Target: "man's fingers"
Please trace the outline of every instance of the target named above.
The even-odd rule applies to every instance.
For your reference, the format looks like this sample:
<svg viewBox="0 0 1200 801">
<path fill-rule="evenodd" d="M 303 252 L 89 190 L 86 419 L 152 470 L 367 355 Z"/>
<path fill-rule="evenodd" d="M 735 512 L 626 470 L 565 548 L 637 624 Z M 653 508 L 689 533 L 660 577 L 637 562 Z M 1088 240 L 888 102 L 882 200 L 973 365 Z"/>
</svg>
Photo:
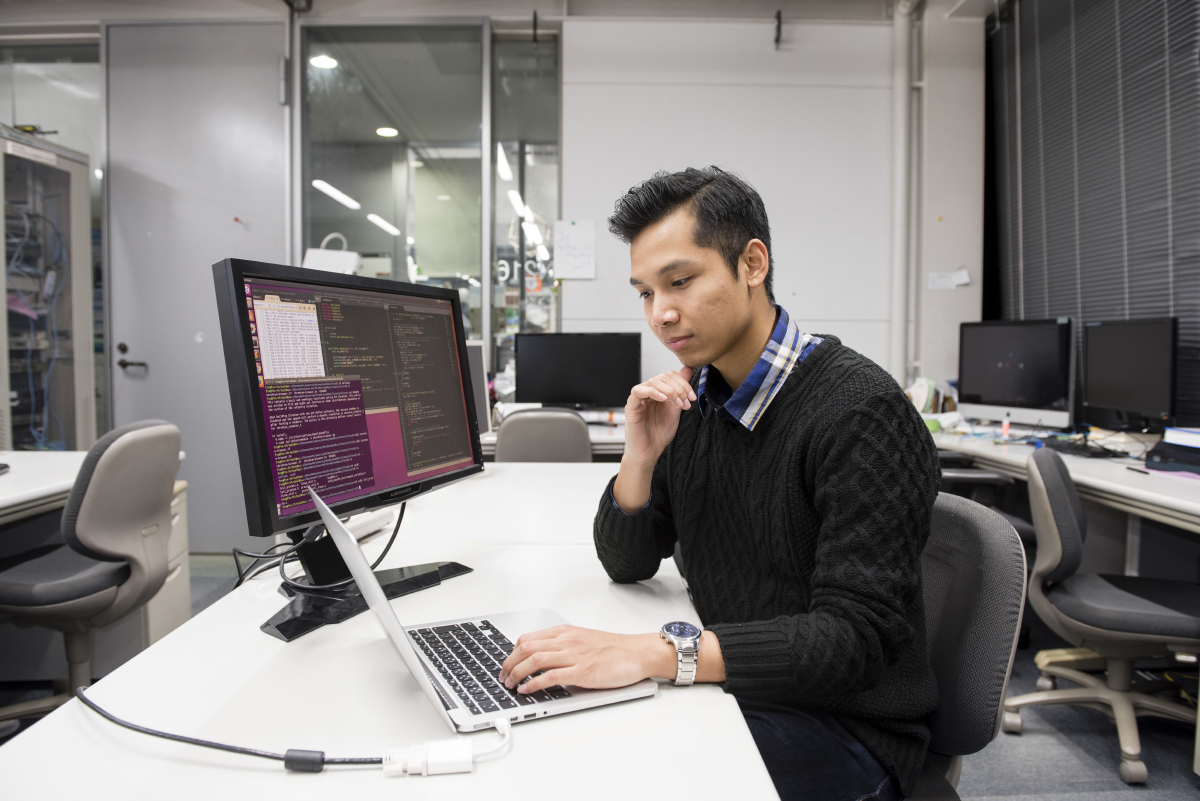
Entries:
<svg viewBox="0 0 1200 801">
<path fill-rule="evenodd" d="M 564 667 L 571 664 L 571 660 L 560 652 L 540 651 L 534 653 L 514 666 L 504 680 L 505 685 L 511 688 L 515 687 L 525 678 L 538 671 Z"/>
<path fill-rule="evenodd" d="M 569 667 L 548 670 L 544 673 L 531 679 L 518 687 L 518 693 L 527 694 L 558 685 L 575 684 L 571 676 L 576 672 Z"/>
</svg>

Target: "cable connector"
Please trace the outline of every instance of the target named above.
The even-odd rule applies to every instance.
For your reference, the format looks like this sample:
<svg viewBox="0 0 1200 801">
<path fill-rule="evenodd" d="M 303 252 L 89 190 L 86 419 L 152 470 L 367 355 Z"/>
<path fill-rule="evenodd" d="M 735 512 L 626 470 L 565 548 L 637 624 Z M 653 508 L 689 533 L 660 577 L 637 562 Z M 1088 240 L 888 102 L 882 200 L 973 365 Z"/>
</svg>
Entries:
<svg viewBox="0 0 1200 801">
<path fill-rule="evenodd" d="M 386 753 L 382 761 L 383 773 L 388 776 L 415 775 L 427 776 L 443 774 L 472 772 L 474 762 L 501 752 L 511 741 L 511 722 L 501 717 L 494 724 L 497 731 L 501 736 L 501 741 L 496 745 L 476 753 L 469 740 L 461 739 L 426 742 L 406 748 L 392 750 Z"/>
</svg>

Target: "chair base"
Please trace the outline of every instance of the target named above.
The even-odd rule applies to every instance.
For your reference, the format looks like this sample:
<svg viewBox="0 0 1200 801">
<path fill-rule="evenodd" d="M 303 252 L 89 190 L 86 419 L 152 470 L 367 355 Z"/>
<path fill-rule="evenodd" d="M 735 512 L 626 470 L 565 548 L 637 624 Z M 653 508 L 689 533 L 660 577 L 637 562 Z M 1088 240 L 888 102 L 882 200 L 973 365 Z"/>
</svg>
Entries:
<svg viewBox="0 0 1200 801">
<path fill-rule="evenodd" d="M 1048 663 L 1043 668 L 1039 686 L 1047 686 L 1044 680 L 1063 678 L 1081 686 L 1070 689 L 1050 689 L 1006 699 L 1002 727 L 1006 733 L 1019 734 L 1023 728 L 1019 709 L 1029 706 L 1061 704 L 1085 706 L 1099 710 L 1109 716 L 1116 725 L 1121 751 L 1120 773 L 1122 780 L 1131 785 L 1147 782 L 1148 772 L 1141 758 L 1140 738 L 1136 718 L 1140 716 L 1156 716 L 1196 724 L 1196 711 L 1182 705 L 1156 698 L 1147 692 L 1164 688 L 1158 682 L 1133 685 L 1127 690 L 1111 688 L 1103 679 L 1075 670 Z M 1110 660 L 1110 675 L 1120 675 L 1122 664 L 1112 664 L 1120 660 Z"/>
</svg>

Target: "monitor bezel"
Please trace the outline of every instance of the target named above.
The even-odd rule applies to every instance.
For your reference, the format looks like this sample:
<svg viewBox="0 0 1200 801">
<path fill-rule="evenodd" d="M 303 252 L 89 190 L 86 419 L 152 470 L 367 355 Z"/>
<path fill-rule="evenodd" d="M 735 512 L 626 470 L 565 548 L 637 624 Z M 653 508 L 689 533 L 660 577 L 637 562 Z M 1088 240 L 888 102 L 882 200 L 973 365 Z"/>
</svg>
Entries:
<svg viewBox="0 0 1200 801">
<path fill-rule="evenodd" d="M 454 329 L 472 449 L 472 464 L 459 470 L 332 504 L 331 508 L 339 517 L 391 506 L 484 471 L 463 323 L 460 293 L 450 289 L 326 272 L 242 259 L 226 259 L 212 265 L 222 340 L 248 525 L 250 536 L 267 537 L 320 523 L 320 514 L 314 509 L 280 518 L 275 509 L 275 498 L 263 412 L 255 391 L 253 351 L 243 288 L 246 276 L 326 286 L 446 300 L 452 302 Z"/>
<path fill-rule="evenodd" d="M 1178 360 L 1178 317 L 1170 316 L 1116 320 L 1093 320 L 1084 322 L 1082 326 L 1083 380 L 1081 391 L 1081 406 L 1084 411 L 1094 409 L 1112 412 L 1127 418 L 1131 416 L 1143 418 L 1147 423 L 1147 428 L 1172 426 L 1176 415 L 1176 404 Z M 1102 326 L 1124 327 L 1130 325 L 1141 325 L 1153 323 L 1166 323 L 1170 329 L 1170 351 L 1169 404 L 1167 417 L 1163 418 L 1158 411 L 1153 413 L 1147 410 L 1115 407 L 1103 404 L 1089 403 L 1088 398 L 1088 356 L 1090 329 Z"/>
<path fill-rule="evenodd" d="M 1068 316 L 1033 320 L 992 320 L 960 324 L 959 353 L 959 382 L 964 374 L 963 366 L 965 362 L 963 340 L 966 328 L 988 327 L 997 328 L 1038 325 L 1067 325 L 1068 353 L 1068 367 L 1067 371 L 1068 387 L 1067 410 L 1060 410 L 1026 406 L 1014 406 L 999 404 L 972 403 L 959 401 L 956 408 L 964 417 L 999 421 L 1007 419 L 1016 424 L 1059 429 L 1070 429 L 1074 421 L 1076 382 L 1076 350 L 1074 338 L 1074 319 Z M 961 382 L 958 388 L 960 400 L 962 396 Z"/>
<path fill-rule="evenodd" d="M 609 337 L 614 336 L 635 339 L 637 343 L 635 350 L 637 361 L 636 378 L 635 383 L 626 390 L 626 401 L 629 391 L 641 381 L 642 365 L 641 332 L 599 331 L 595 332 L 522 332 L 514 335 L 514 364 L 516 372 L 516 403 L 542 403 L 548 406 L 567 406 L 578 409 L 595 408 L 617 408 L 625 406 L 624 402 L 611 406 L 578 402 L 554 402 L 521 400 L 520 361 L 520 343 L 522 339 L 543 338 L 574 338 Z"/>
</svg>

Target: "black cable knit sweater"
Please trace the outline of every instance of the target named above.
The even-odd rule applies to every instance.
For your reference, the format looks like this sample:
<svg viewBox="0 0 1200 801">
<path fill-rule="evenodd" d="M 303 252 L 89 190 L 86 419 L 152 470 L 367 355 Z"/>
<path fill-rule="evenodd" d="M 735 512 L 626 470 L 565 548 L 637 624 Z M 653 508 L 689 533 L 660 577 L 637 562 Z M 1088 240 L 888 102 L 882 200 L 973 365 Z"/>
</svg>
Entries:
<svg viewBox="0 0 1200 801">
<path fill-rule="evenodd" d="M 726 670 L 725 690 L 737 696 L 829 712 L 854 734 L 898 781 L 905 795 L 912 792 L 930 739 L 925 718 L 938 706 L 938 692 L 927 654 L 920 562 L 940 477 L 936 448 L 920 416 L 889 374 L 830 335 L 795 367 L 752 433 L 710 401 L 703 417 L 696 404 L 682 414 L 677 434 L 655 467 L 650 507 L 629 516 L 613 507 L 610 484 L 600 502 L 593 529 L 598 556 L 612 580 L 625 584 L 651 578 L 679 541 L 693 602 L 705 627 L 717 634 Z"/>
</svg>

